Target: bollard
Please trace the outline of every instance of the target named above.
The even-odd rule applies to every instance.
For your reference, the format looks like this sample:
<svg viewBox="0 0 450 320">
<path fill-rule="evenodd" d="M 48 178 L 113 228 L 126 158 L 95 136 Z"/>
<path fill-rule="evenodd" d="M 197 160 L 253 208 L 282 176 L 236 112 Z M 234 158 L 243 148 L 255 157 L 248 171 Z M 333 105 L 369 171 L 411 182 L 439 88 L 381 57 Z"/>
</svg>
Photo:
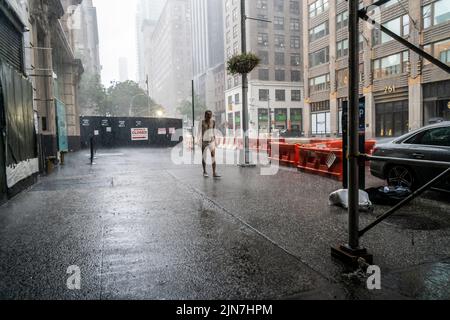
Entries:
<svg viewBox="0 0 450 320">
<path fill-rule="evenodd" d="M 90 139 L 90 161 L 91 165 L 93 165 L 94 159 L 94 138 L 93 135 Z"/>
</svg>

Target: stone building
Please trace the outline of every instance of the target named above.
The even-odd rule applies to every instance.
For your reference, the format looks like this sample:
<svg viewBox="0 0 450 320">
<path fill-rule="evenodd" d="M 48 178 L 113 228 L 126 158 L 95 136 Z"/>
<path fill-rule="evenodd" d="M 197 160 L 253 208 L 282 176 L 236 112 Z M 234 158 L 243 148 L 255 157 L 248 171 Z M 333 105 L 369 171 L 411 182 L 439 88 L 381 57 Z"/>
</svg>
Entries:
<svg viewBox="0 0 450 320">
<path fill-rule="evenodd" d="M 361 31 L 360 42 L 360 94 L 366 99 L 366 110 L 367 136 L 380 138 L 398 136 L 409 131 L 442 119 L 450 120 L 450 76 L 388 36 L 371 27 L 366 23 L 360 22 Z M 303 22 L 304 38 L 303 53 L 305 60 L 305 130 L 308 135 L 333 137 L 341 135 L 342 103 L 347 100 L 348 50 L 348 3 L 343 0 L 310 0 L 303 2 L 304 17 Z M 416 45 L 422 47 L 444 62 L 450 63 L 450 0 L 400 0 L 387 2 L 381 9 L 377 20 L 390 29 Z M 372 0 L 363 0 L 360 6 L 370 6 Z"/>
<path fill-rule="evenodd" d="M 177 109 L 185 99 L 191 99 L 192 57 L 191 22 L 191 8 L 189 0 L 167 0 L 158 21 L 154 24 L 150 22 L 144 26 L 144 37 L 150 40 L 146 43 L 145 58 L 145 73 L 148 77 L 151 97 L 166 110 L 166 116 L 177 116 Z"/>
<path fill-rule="evenodd" d="M 250 136 L 265 135 L 271 130 L 286 132 L 292 136 L 301 136 L 303 131 L 303 68 L 301 51 L 302 41 L 302 1 L 280 0 L 259 0 L 255 1 L 246 1 L 246 12 L 248 17 L 269 20 L 270 23 L 261 21 L 247 20 L 247 51 L 255 53 L 261 58 L 261 65 L 249 74 L 249 124 Z M 225 20 L 224 28 L 225 36 L 225 57 L 227 61 L 232 55 L 241 53 L 241 19 L 240 0 L 225 0 L 224 4 Z M 226 75 L 226 85 L 225 100 L 227 111 L 228 134 L 232 135 L 242 129 L 242 88 L 240 76 Z"/>
</svg>

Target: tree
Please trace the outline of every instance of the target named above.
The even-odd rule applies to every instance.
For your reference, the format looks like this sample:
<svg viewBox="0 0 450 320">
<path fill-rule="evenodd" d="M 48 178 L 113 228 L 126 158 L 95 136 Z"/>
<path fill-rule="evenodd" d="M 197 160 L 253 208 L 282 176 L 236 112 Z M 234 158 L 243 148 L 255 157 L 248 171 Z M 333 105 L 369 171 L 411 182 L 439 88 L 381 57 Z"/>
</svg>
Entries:
<svg viewBox="0 0 450 320">
<path fill-rule="evenodd" d="M 187 118 L 187 122 L 192 122 L 192 102 L 193 101 L 185 99 L 187 100 L 182 101 L 180 105 L 177 109 L 177 110 L 183 117 Z M 204 101 L 197 95 L 194 98 L 195 120 L 201 120 L 207 110 L 207 107 Z"/>
<path fill-rule="evenodd" d="M 108 107 L 111 116 L 120 116 L 124 117 L 131 116 L 141 117 L 145 116 L 149 117 L 153 117 L 157 116 L 157 111 L 163 109 L 160 105 L 156 104 L 154 100 L 147 96 L 147 94 L 135 81 L 126 81 L 124 82 L 115 82 L 107 89 L 108 103 L 107 101 Z"/>
<path fill-rule="evenodd" d="M 81 110 L 82 115 L 102 115 L 106 114 L 107 110 L 107 94 L 105 88 L 101 82 L 100 76 L 95 74 L 87 74 L 83 74 L 80 82 L 79 93 L 79 103 Z"/>
</svg>

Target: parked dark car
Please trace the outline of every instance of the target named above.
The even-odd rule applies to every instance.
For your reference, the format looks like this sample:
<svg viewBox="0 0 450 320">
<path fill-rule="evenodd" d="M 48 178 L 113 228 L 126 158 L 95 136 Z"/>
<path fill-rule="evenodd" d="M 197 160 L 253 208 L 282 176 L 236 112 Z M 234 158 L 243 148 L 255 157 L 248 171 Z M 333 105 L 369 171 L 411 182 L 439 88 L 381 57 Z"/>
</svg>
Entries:
<svg viewBox="0 0 450 320">
<path fill-rule="evenodd" d="M 445 162 L 450 162 L 450 122 L 447 121 L 434 124 L 411 132 L 390 142 L 377 145 L 374 150 L 374 156 L 400 158 L 427 160 Z M 407 165 L 393 161 L 371 161 L 371 174 L 377 177 L 386 180 L 390 186 L 398 186 L 407 187 L 414 190 L 422 186 L 436 177 L 446 169 L 429 164 Z M 450 191 L 450 178 L 448 178 L 435 187 Z"/>
</svg>

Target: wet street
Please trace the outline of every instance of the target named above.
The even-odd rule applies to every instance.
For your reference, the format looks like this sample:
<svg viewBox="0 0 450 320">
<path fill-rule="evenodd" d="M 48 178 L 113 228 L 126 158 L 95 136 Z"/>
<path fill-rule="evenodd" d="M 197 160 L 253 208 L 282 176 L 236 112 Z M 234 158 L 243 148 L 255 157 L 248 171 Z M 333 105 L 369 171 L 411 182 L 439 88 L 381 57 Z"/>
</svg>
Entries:
<svg viewBox="0 0 450 320">
<path fill-rule="evenodd" d="M 362 243 L 373 255 L 382 273 L 382 290 L 367 290 L 366 279 L 361 275 L 347 273 L 344 267 L 331 259 L 330 248 L 346 242 L 347 236 L 347 211 L 328 206 L 328 194 L 340 188 L 340 182 L 288 169 L 282 169 L 274 176 L 263 176 L 259 168 L 240 168 L 234 165 L 220 166 L 221 180 L 204 179 L 199 165 L 175 164 L 171 158 L 171 151 L 164 149 L 120 149 L 116 150 L 100 150 L 94 166 L 90 167 L 87 151 L 67 155 L 66 164 L 0 208 L 0 299 L 387 299 L 450 299 L 450 202 L 441 200 L 449 196 L 431 192 L 372 230 L 362 239 Z M 81 271 L 81 290 L 69 290 L 66 285 L 69 266 L 78 266 Z M 361 213 L 361 225 L 365 226 L 386 208 L 377 207 L 374 213 Z M 370 179 L 369 183 L 378 186 L 382 182 Z"/>
</svg>

